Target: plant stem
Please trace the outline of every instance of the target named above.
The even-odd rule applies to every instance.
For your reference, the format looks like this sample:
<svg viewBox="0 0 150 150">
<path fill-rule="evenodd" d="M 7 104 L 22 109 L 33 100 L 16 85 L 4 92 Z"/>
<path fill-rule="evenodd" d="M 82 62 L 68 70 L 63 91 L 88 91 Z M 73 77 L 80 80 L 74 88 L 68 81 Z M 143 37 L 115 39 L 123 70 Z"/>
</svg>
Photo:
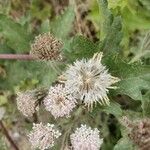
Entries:
<svg viewBox="0 0 150 150">
<path fill-rule="evenodd" d="M 32 56 L 28 54 L 0 54 L 0 59 L 7 59 L 11 60 L 9 59 L 14 60 L 33 60 L 37 59 Z"/>
<path fill-rule="evenodd" d="M 38 123 L 38 116 L 36 111 L 33 115 L 33 121 L 34 123 Z"/>
<path fill-rule="evenodd" d="M 2 121 L 1 119 L 0 121 L 0 125 L 4 134 L 5 135 L 7 139 L 10 143 L 14 149 L 15 150 L 19 150 L 19 149 L 13 140 L 10 136 L 7 130 Z"/>
</svg>

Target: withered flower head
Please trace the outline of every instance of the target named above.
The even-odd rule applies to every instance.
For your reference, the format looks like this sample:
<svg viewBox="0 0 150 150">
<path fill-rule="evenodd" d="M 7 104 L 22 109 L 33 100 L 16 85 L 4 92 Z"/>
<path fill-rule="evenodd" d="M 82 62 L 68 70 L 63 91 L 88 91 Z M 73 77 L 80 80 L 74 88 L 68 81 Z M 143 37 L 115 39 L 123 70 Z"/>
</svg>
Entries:
<svg viewBox="0 0 150 150">
<path fill-rule="evenodd" d="M 49 33 L 45 33 L 41 34 L 36 37 L 35 36 L 35 41 L 32 43 L 31 48 L 30 54 L 34 57 L 38 59 L 45 60 L 57 60 L 61 59 L 60 49 L 61 49 L 63 45 L 62 42 L 57 39 L 52 35 Z"/>
<path fill-rule="evenodd" d="M 132 141 L 138 146 L 140 150 L 148 150 L 150 147 L 150 119 L 147 118 L 147 119 L 140 120 L 133 122 L 128 119 L 126 118 L 128 117 L 124 117 L 123 119 L 125 122 L 122 121 L 123 125 L 124 123 L 125 125 L 129 130 L 129 136 Z"/>
</svg>

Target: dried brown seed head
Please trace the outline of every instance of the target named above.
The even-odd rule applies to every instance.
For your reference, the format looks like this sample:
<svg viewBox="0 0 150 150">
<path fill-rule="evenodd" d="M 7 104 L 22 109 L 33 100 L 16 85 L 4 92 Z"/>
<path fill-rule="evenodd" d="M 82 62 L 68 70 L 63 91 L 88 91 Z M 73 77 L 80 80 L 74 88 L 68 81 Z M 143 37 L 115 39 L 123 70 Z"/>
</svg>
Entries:
<svg viewBox="0 0 150 150">
<path fill-rule="evenodd" d="M 150 147 L 150 119 L 146 119 L 135 121 L 133 121 L 133 122 L 126 117 L 124 117 L 121 119 L 121 123 L 128 129 L 129 133 L 130 134 L 128 134 L 130 138 L 139 148 L 139 150 L 148 150 Z"/>
<path fill-rule="evenodd" d="M 43 60 L 57 60 L 61 59 L 60 49 L 61 49 L 63 45 L 61 41 L 58 40 L 49 33 L 45 33 L 38 35 L 35 39 L 34 43 L 31 45 L 31 49 L 30 54 L 34 56 L 35 58 Z"/>
<path fill-rule="evenodd" d="M 140 149 L 141 150 L 148 150 L 150 147 L 150 119 L 146 119 L 142 120 L 136 123 L 135 124 L 129 135 L 129 136 L 134 142 L 135 143 L 137 144 Z"/>
</svg>

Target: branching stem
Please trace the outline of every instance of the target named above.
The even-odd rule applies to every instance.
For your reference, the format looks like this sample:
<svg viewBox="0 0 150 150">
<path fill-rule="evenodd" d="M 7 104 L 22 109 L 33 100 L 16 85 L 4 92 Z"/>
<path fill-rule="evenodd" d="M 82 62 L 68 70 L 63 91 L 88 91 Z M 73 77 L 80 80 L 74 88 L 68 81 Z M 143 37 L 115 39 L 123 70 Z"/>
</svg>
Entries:
<svg viewBox="0 0 150 150">
<path fill-rule="evenodd" d="M 28 54 L 0 54 L 0 59 L 4 59 L 8 60 L 6 59 L 11 60 L 33 60 L 37 59 L 32 56 Z"/>
<path fill-rule="evenodd" d="M 0 126 L 3 132 L 7 139 L 10 143 L 14 149 L 15 150 L 19 150 L 18 146 L 17 146 L 9 134 L 6 127 L 5 126 L 2 121 L 1 119 L 0 122 Z"/>
</svg>

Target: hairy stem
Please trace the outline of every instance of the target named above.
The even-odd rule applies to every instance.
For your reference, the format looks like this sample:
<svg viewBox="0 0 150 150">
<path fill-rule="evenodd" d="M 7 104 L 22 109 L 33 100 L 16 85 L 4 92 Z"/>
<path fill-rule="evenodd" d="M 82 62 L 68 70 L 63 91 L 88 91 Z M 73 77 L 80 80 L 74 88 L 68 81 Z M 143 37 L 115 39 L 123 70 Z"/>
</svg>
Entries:
<svg viewBox="0 0 150 150">
<path fill-rule="evenodd" d="M 34 123 L 38 123 L 38 119 L 39 121 L 38 116 L 36 111 L 33 115 L 33 121 Z"/>
<path fill-rule="evenodd" d="M 36 59 L 32 56 L 28 54 L 0 54 L 0 59 L 7 59 L 11 60 L 9 59 L 14 60 L 34 60 Z"/>
<path fill-rule="evenodd" d="M 4 125 L 1 119 L 0 124 L 1 127 L 3 132 L 7 139 L 10 143 L 14 149 L 15 150 L 19 150 L 18 146 L 17 146 L 9 134 L 6 127 Z"/>
</svg>

